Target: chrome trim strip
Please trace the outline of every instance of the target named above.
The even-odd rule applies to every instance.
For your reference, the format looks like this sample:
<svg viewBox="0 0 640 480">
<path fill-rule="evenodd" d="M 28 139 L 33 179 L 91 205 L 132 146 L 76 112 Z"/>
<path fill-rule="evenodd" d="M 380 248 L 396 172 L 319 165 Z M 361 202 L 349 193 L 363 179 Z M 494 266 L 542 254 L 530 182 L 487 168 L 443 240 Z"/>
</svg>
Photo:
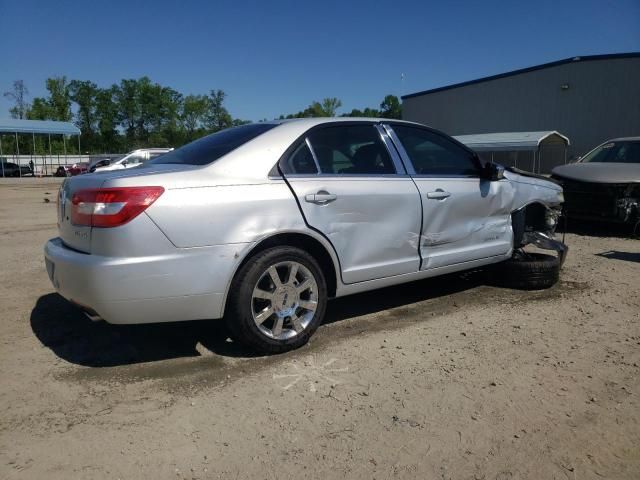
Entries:
<svg viewBox="0 0 640 480">
<path fill-rule="evenodd" d="M 382 128 L 383 127 L 395 146 L 406 169 L 407 173 L 411 175 L 415 175 L 416 173 L 412 163 L 407 153 L 399 139 L 394 131 L 390 125 L 386 124 L 382 124 Z"/>
<path fill-rule="evenodd" d="M 305 137 L 305 141 L 312 155 L 315 164 L 317 169 L 317 174 L 315 175 L 319 175 L 322 173 L 320 167 L 317 157 L 313 148 L 308 138 L 309 137 Z"/>
<path fill-rule="evenodd" d="M 383 126 L 379 124 L 374 126 L 379 134 L 381 139 L 387 150 L 391 158 L 395 168 L 397 174 L 406 174 L 406 170 L 397 152 L 397 151 Z"/>
<path fill-rule="evenodd" d="M 452 174 L 446 174 L 442 175 L 436 174 L 415 174 L 411 176 L 414 178 L 454 178 L 461 179 L 459 178 L 475 179 L 479 179 L 482 177 L 479 175 L 474 175 Z"/>
<path fill-rule="evenodd" d="M 351 173 L 337 174 L 333 173 L 331 174 L 286 174 L 286 178 L 307 178 L 311 179 L 326 178 L 333 178 L 356 179 L 360 178 L 367 179 L 365 178 L 385 179 L 389 179 L 410 178 L 410 175 L 406 174 L 355 174 Z M 277 179 L 281 179 L 280 177 L 276 177 Z"/>
</svg>

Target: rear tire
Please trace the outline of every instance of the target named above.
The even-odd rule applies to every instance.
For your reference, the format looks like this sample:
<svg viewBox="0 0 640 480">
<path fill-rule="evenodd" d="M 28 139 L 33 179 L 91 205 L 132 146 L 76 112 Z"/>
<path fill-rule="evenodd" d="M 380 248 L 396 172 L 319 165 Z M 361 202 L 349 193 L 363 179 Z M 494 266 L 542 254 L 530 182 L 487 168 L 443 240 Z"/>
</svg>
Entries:
<svg viewBox="0 0 640 480">
<path fill-rule="evenodd" d="M 491 284 L 502 287 L 526 290 L 539 290 L 549 288 L 556 284 L 559 279 L 560 265 L 560 261 L 559 257 L 538 253 L 520 252 L 516 252 L 512 258 L 508 260 L 495 265 L 489 272 L 489 279 Z"/>
<path fill-rule="evenodd" d="M 231 285 L 225 319 L 233 338 L 257 352 L 268 354 L 281 353 L 298 348 L 305 344 L 321 323 L 325 314 L 327 298 L 326 280 L 321 269 L 315 259 L 305 251 L 295 247 L 279 246 L 260 252 L 243 265 L 236 274 Z"/>
</svg>

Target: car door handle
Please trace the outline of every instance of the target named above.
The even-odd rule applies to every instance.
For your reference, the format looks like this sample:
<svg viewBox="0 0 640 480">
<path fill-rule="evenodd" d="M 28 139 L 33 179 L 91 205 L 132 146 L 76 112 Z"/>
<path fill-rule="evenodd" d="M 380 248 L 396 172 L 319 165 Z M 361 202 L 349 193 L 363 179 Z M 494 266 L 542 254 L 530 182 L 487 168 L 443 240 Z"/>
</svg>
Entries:
<svg viewBox="0 0 640 480">
<path fill-rule="evenodd" d="M 323 205 L 331 202 L 337 200 L 337 195 L 324 192 L 319 192 L 315 194 L 309 194 L 305 195 L 305 201 L 309 203 L 314 203 L 319 205 Z"/>
<path fill-rule="evenodd" d="M 427 198 L 432 199 L 442 200 L 447 198 L 452 195 L 451 194 L 451 193 L 441 190 L 435 190 L 437 191 L 428 192 L 427 194 Z"/>
</svg>

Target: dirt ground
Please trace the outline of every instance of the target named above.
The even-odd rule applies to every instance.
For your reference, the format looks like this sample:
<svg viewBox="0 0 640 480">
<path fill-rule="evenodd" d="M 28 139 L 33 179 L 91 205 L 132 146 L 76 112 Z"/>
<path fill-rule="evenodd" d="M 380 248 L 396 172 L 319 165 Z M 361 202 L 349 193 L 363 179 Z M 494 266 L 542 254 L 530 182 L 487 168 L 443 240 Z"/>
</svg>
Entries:
<svg viewBox="0 0 640 480">
<path fill-rule="evenodd" d="M 571 249 L 558 286 L 543 292 L 523 292 L 484 286 L 479 275 L 454 275 L 330 301 L 327 321 L 304 349 L 273 357 L 255 357 L 228 340 L 221 322 L 188 322 L 168 325 L 118 326 L 91 322 L 54 292 L 45 271 L 42 248 L 48 238 L 55 236 L 55 179 L 0 180 L 0 479 L 139 478 L 174 479 L 242 478 L 261 479 L 289 478 L 560 479 L 640 479 L 640 240 L 598 233 L 566 235 Z"/>
</svg>

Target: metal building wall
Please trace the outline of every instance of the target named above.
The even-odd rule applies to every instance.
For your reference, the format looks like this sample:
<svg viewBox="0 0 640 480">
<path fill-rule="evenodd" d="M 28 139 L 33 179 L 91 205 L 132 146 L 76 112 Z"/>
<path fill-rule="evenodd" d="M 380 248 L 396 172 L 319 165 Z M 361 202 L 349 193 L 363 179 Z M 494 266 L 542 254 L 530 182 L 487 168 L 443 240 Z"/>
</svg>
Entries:
<svg viewBox="0 0 640 480">
<path fill-rule="evenodd" d="M 582 60 L 505 77 L 420 95 L 403 99 L 403 119 L 426 124 L 452 135 L 516 131 L 557 130 L 568 136 L 571 143 L 568 153 L 569 158 L 577 157 L 609 138 L 640 135 L 640 56 L 635 57 Z M 568 85 L 569 89 L 562 89 L 561 85 Z"/>
</svg>

